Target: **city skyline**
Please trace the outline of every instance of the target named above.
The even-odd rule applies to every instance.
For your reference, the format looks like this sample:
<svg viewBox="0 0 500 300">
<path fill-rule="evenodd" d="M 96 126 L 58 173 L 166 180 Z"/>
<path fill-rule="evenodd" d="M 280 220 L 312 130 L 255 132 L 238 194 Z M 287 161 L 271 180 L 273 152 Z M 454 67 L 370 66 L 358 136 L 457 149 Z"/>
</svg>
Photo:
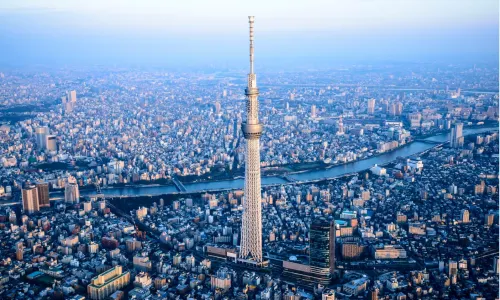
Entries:
<svg viewBox="0 0 500 300">
<path fill-rule="evenodd" d="M 167 1 L 89 1 L 85 6 L 75 1 L 47 0 L 42 4 L 31 0 L 0 2 L 0 49 L 7 49 L 0 59 L 0 294 L 0 299 L 109 299 L 152 300 L 177 299 L 257 300 L 438 299 L 495 299 L 499 294 L 500 265 L 499 246 L 499 80 L 497 36 L 491 1 L 393 1 L 387 0 L 250 2 L 240 7 L 229 1 L 176 3 Z"/>
</svg>

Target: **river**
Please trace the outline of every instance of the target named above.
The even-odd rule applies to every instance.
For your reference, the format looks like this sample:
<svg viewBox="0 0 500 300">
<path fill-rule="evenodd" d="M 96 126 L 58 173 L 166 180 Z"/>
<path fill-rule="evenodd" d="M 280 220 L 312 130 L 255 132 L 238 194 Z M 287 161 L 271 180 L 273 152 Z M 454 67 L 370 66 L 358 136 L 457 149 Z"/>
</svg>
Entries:
<svg viewBox="0 0 500 300">
<path fill-rule="evenodd" d="M 423 152 L 436 146 L 436 143 L 428 143 L 420 141 L 416 141 L 392 151 L 366 159 L 340 165 L 334 166 L 328 169 L 306 171 L 301 173 L 289 174 L 288 176 L 293 179 L 300 182 L 306 182 L 338 177 L 347 174 L 362 171 L 371 168 L 374 164 L 382 165 L 393 161 L 398 157 L 408 157 Z M 175 186 L 146 185 L 146 186 L 115 187 L 107 188 L 103 188 L 102 191 L 107 197 L 140 196 L 170 194 L 178 192 Z M 244 186 L 244 179 L 231 179 L 233 180 L 213 181 L 184 184 L 187 192 L 199 192 L 216 190 L 237 189 L 242 189 Z M 262 177 L 262 185 L 271 185 L 289 183 L 284 179 L 277 176 L 269 176 L 267 177 Z M 498 130 L 498 127 L 485 127 L 481 128 L 470 128 L 463 131 L 464 135 L 476 134 L 494 130 Z M 430 142 L 446 143 L 449 139 L 451 134 L 441 134 L 423 139 Z M 94 190 L 85 190 L 80 193 L 83 196 L 96 194 Z M 57 194 L 51 194 L 51 199 L 55 200 L 62 197 L 61 193 Z"/>
</svg>

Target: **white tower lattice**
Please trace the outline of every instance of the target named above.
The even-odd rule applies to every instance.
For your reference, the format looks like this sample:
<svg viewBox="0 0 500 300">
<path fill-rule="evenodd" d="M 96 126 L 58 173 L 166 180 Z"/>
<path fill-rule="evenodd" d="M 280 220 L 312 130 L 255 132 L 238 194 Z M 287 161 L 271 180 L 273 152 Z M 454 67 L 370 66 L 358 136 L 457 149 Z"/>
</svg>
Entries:
<svg viewBox="0 0 500 300">
<path fill-rule="evenodd" d="M 250 34 L 250 72 L 248 75 L 248 84 L 245 93 L 247 97 L 246 106 L 247 115 L 246 120 L 241 126 L 243 134 L 246 140 L 246 144 L 245 191 L 243 203 L 242 234 L 241 241 L 240 258 L 253 260 L 258 263 L 263 262 L 262 251 L 262 230 L 261 207 L 261 185 L 260 162 L 260 148 L 259 141 L 263 128 L 258 119 L 258 95 L 259 93 L 256 82 L 256 77 L 253 66 L 254 54 L 253 42 L 254 38 L 253 33 L 254 16 L 249 16 Z"/>
</svg>

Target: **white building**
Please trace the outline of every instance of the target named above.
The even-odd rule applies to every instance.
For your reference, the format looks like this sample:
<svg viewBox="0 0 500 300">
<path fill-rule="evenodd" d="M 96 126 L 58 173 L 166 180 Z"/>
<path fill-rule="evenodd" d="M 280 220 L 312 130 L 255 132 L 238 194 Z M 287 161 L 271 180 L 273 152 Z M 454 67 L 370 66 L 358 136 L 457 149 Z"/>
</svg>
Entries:
<svg viewBox="0 0 500 300">
<path fill-rule="evenodd" d="M 407 166 L 412 170 L 419 170 L 419 171 L 423 169 L 424 165 L 423 166 L 423 161 L 420 159 L 407 159 Z"/>
<path fill-rule="evenodd" d="M 79 192 L 79 188 L 75 177 L 71 176 L 69 176 L 67 180 L 67 184 L 65 186 L 65 202 L 68 203 L 78 203 L 79 201 L 80 196 Z"/>
<path fill-rule="evenodd" d="M 381 167 L 376 164 L 370 170 L 373 174 L 379 176 L 383 176 L 387 175 L 386 169 Z"/>
</svg>

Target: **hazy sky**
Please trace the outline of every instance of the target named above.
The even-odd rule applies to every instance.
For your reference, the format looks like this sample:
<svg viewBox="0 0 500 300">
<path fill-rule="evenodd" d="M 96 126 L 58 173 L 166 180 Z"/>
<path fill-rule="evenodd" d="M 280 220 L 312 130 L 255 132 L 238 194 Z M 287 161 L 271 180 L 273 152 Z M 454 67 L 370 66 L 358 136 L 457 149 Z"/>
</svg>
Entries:
<svg viewBox="0 0 500 300">
<path fill-rule="evenodd" d="M 268 0 L 264 1 L 210 0 L 85 0 L 1 0 L 0 5 L 0 63 L 21 64 L 112 64 L 205 65 L 209 64 L 242 66 L 247 60 L 248 15 L 256 15 L 256 64 L 277 65 L 323 65 L 359 62 L 366 63 L 384 61 L 494 62 L 498 61 L 499 7 L 498 0 Z"/>
</svg>

